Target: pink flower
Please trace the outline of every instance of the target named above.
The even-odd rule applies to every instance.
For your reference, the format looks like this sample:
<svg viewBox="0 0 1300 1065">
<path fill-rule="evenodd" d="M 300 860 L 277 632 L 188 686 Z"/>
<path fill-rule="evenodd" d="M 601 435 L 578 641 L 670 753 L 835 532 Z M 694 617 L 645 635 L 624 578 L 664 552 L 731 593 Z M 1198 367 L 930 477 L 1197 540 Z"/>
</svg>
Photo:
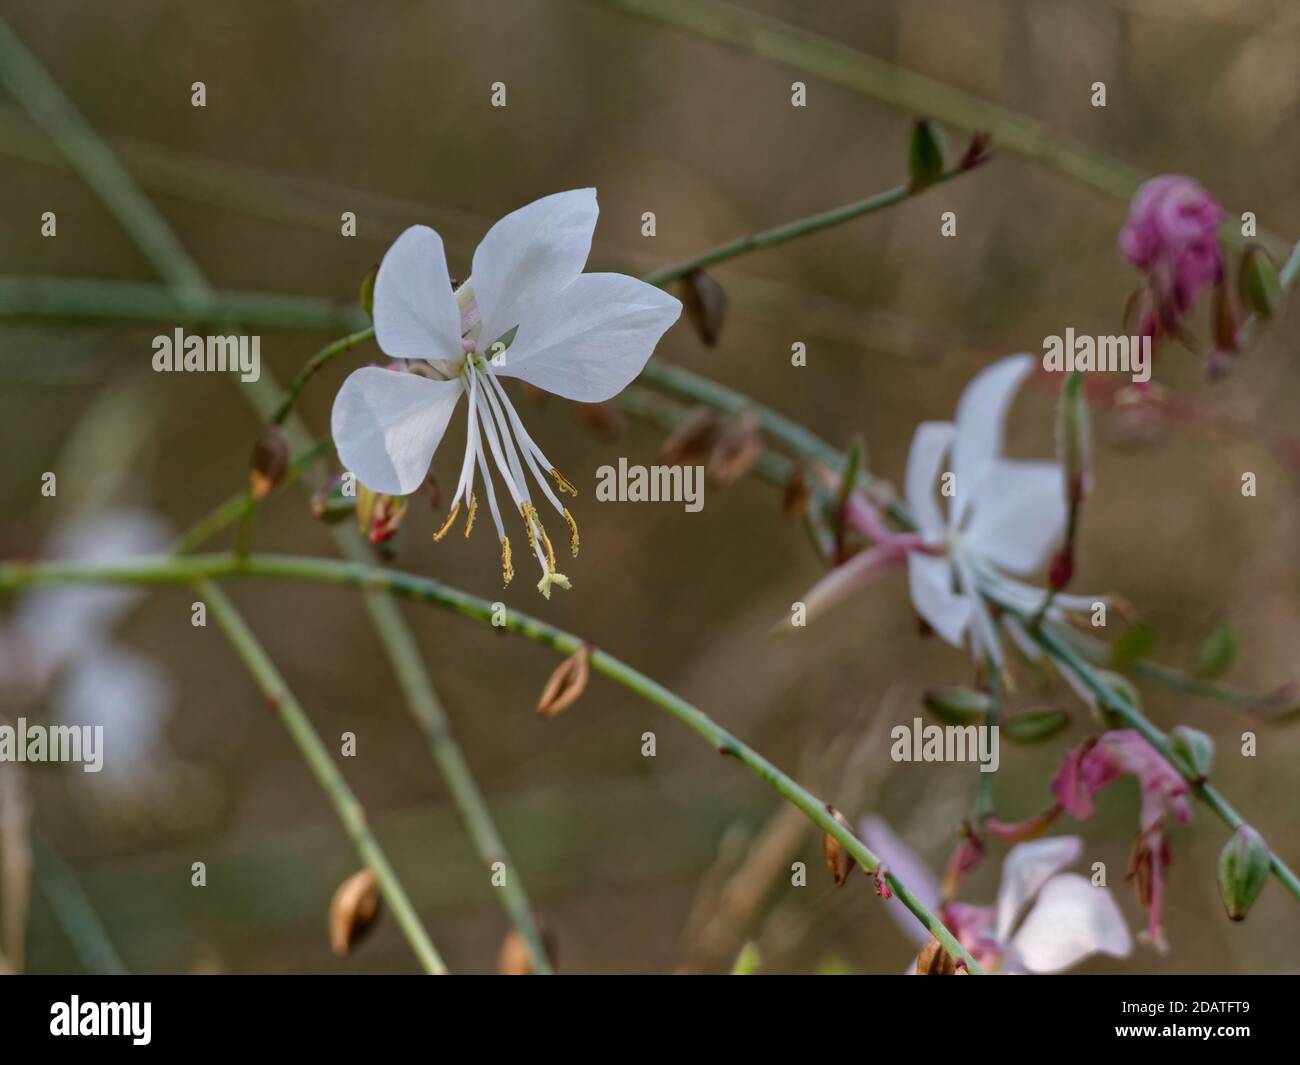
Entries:
<svg viewBox="0 0 1300 1065">
<path fill-rule="evenodd" d="M 1134 196 L 1126 223 L 1119 235 L 1119 250 L 1126 260 L 1147 275 L 1147 295 L 1139 327 L 1140 335 L 1152 337 L 1153 342 L 1166 333 L 1177 333 L 1200 290 L 1220 279 L 1224 263 L 1216 232 L 1226 213 L 1193 179 L 1179 175 L 1164 175 L 1145 182 Z"/>
<path fill-rule="evenodd" d="M 1069 752 L 1052 781 L 1052 791 L 1060 807 L 1081 821 L 1094 813 L 1094 795 L 1125 773 L 1137 778 L 1141 794 L 1140 830 L 1135 842 L 1128 875 L 1134 882 L 1140 903 L 1148 910 L 1149 920 L 1146 938 L 1161 950 L 1166 949 L 1162 921 L 1165 869 L 1172 859 L 1164 836 L 1167 817 L 1171 811 L 1179 823 L 1190 821 L 1189 785 L 1160 753 L 1134 730 L 1115 730 L 1089 740 Z"/>
</svg>

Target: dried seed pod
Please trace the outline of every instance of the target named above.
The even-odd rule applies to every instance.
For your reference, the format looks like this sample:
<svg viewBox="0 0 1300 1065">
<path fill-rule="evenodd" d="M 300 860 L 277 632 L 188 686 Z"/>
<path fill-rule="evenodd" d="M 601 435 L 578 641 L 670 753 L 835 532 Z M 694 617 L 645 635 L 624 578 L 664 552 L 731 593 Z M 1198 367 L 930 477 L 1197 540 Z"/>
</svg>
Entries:
<svg viewBox="0 0 1300 1065">
<path fill-rule="evenodd" d="M 585 689 L 589 678 L 589 668 L 590 644 L 583 643 L 574 654 L 564 660 L 551 675 L 542 693 L 537 706 L 538 714 L 545 717 L 555 716 L 574 703 Z"/>
<path fill-rule="evenodd" d="M 726 485 L 734 483 L 747 474 L 762 451 L 762 441 L 757 420 L 752 413 L 746 413 L 728 429 L 716 443 L 710 456 L 708 472 L 719 483 Z"/>
<path fill-rule="evenodd" d="M 371 870 L 366 868 L 350 877 L 341 884 L 332 898 L 329 914 L 329 927 L 332 950 L 336 956 L 345 957 L 374 925 L 379 913 L 381 896 L 377 880 Z"/>
<path fill-rule="evenodd" d="M 675 464 L 691 460 L 706 454 L 711 450 L 721 434 L 722 422 L 718 415 L 709 408 L 699 407 L 689 413 L 665 440 L 661 447 L 661 455 L 669 462 Z"/>
<path fill-rule="evenodd" d="M 526 976 L 535 974 L 533 958 L 527 941 L 518 929 L 512 928 L 503 939 L 498 956 L 497 967 L 499 975 L 513 975 Z M 539 925 L 539 932 L 542 942 L 542 948 L 549 962 L 554 966 L 556 954 L 555 939 L 547 928 Z"/>
<path fill-rule="evenodd" d="M 800 517 L 806 512 L 810 496 L 806 479 L 802 467 L 795 467 L 784 487 L 782 502 L 782 513 L 787 518 L 795 518 Z"/>
<path fill-rule="evenodd" d="M 857 864 L 838 838 L 827 832 L 823 840 L 823 852 L 826 863 L 837 887 L 842 887 Z M 839 825 L 852 832 L 851 826 L 839 811 L 828 803 L 825 808 Z"/>
<path fill-rule="evenodd" d="M 955 975 L 959 971 L 955 961 L 939 942 L 936 938 L 931 938 L 919 955 L 916 962 L 916 974 L 921 975 Z"/>
</svg>

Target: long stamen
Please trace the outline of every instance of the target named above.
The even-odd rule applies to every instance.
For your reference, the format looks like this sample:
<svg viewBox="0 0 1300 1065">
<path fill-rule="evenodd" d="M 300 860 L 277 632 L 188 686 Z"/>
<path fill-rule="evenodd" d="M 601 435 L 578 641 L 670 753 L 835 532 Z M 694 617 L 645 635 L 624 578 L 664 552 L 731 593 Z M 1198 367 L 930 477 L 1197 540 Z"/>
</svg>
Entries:
<svg viewBox="0 0 1300 1065">
<path fill-rule="evenodd" d="M 460 511 L 460 503 L 458 499 L 452 506 L 444 522 L 433 535 L 434 542 L 440 542 L 445 536 L 454 523 Z"/>
<path fill-rule="evenodd" d="M 502 552 L 503 578 L 505 585 L 510 584 L 514 576 L 512 562 L 511 546 L 508 537 L 502 536 L 501 540 Z"/>
<path fill-rule="evenodd" d="M 465 538 L 469 537 L 473 527 L 477 509 L 477 495 L 471 490 L 469 494 L 468 513 L 464 533 Z"/>
<path fill-rule="evenodd" d="M 577 525 L 575 520 L 566 507 L 562 512 L 570 531 L 570 543 L 572 556 L 577 557 L 579 550 L 580 539 Z"/>
<path fill-rule="evenodd" d="M 526 499 L 517 485 L 503 453 L 501 444 L 497 437 L 497 427 L 491 417 L 491 410 L 483 411 L 482 430 L 498 469 L 517 508 L 521 509 Z M 544 570 L 545 559 L 530 529 L 529 537 L 530 544 Z M 488 404 L 481 391 L 476 399 L 482 404 Z"/>
</svg>

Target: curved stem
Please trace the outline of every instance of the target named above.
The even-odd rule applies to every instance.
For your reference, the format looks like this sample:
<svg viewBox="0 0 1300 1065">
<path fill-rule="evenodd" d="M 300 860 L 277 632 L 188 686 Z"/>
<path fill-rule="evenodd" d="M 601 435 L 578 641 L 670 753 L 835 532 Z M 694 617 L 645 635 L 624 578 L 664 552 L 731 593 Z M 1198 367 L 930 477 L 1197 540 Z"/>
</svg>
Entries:
<svg viewBox="0 0 1300 1065">
<path fill-rule="evenodd" d="M 100 564 L 48 562 L 0 564 L 0 588 L 9 590 L 37 584 L 103 582 L 150 585 L 207 581 L 217 577 L 252 576 L 354 586 L 369 591 L 383 589 L 400 596 L 426 602 L 487 624 L 501 623 L 492 603 L 434 580 L 374 566 L 311 557 L 255 554 L 242 559 L 230 553 L 196 556 L 178 556 Z M 834 836 L 863 868 L 874 874 L 881 862 L 859 838 L 837 821 L 823 802 L 695 706 L 609 653 L 593 647 L 588 665 L 676 718 L 722 753 L 738 760 L 799 809 L 823 832 Z M 890 872 L 885 876 L 900 901 L 954 958 L 961 958 L 973 974 L 984 972 L 943 923 Z M 502 627 L 569 656 L 590 642 L 524 613 L 509 610 Z"/>
<path fill-rule="evenodd" d="M 326 793 L 363 861 L 373 872 L 386 902 L 426 973 L 445 976 L 447 967 L 424 929 L 394 869 L 369 826 L 363 809 L 298 701 L 256 637 L 228 597 L 206 577 L 198 577 L 193 583 L 234 649 L 295 742 L 316 779 Z"/>
</svg>

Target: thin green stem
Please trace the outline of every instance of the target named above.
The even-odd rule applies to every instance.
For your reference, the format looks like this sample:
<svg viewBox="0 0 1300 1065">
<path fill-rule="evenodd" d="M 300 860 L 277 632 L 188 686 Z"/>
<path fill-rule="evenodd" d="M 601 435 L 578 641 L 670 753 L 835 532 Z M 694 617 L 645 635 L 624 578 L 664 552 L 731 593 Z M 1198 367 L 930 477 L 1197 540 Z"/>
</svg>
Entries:
<svg viewBox="0 0 1300 1065">
<path fill-rule="evenodd" d="M 36 880 L 39 888 L 54 911 L 83 967 L 91 974 L 124 975 L 128 970 L 74 872 L 54 849 L 38 836 L 33 840 L 36 857 Z"/>
<path fill-rule="evenodd" d="M 161 276 L 171 284 L 183 300 L 201 300 L 208 287 L 198 267 L 189 256 L 165 220 L 119 164 L 109 147 L 102 141 L 52 77 L 1 17 L 0 20 L 0 82 L 55 142 L 74 167 L 106 203 Z"/>
<path fill-rule="evenodd" d="M 319 351 L 302 367 L 292 380 L 284 397 L 270 419 L 276 425 L 282 424 L 296 403 L 299 396 L 308 381 L 333 358 L 351 350 L 359 344 L 373 337 L 374 333 L 373 328 L 367 328 L 352 333 L 335 341 Z"/>
<path fill-rule="evenodd" d="M 364 862 L 374 874 L 384 898 L 425 972 L 445 976 L 447 967 L 423 927 L 394 869 L 368 824 L 364 810 L 334 762 L 330 752 L 269 656 L 230 599 L 209 579 L 199 576 L 193 583 L 231 645 L 285 727 L 338 814 L 340 820 Z"/>
<path fill-rule="evenodd" d="M 98 564 L 62 562 L 0 564 L 0 589 L 12 590 L 33 585 L 58 583 L 103 582 L 149 585 L 202 582 L 221 577 L 250 576 L 352 586 L 368 590 L 383 589 L 397 595 L 431 604 L 492 626 L 502 620 L 491 602 L 427 578 L 373 566 L 311 557 L 253 554 L 242 560 L 230 553 L 209 555 L 179 556 Z M 836 820 L 826 804 L 692 704 L 602 649 L 591 649 L 589 666 L 679 720 L 722 754 L 733 757 L 807 815 L 817 827 L 836 838 L 863 868 L 874 874 L 881 861 L 855 835 Z M 508 610 L 502 627 L 568 656 L 590 642 L 529 615 Z M 890 872 L 885 876 L 900 901 L 955 958 L 963 959 L 972 973 L 982 973 L 979 965 L 936 916 Z"/>
<path fill-rule="evenodd" d="M 1088 689 L 1100 705 L 1115 714 L 1136 731 L 1162 755 L 1186 780 L 1195 794 L 1213 810 L 1230 828 L 1235 829 L 1245 822 L 1240 815 L 1212 784 L 1201 780 L 1173 751 L 1167 736 L 1144 715 L 1141 710 L 1119 691 L 1104 682 L 1091 665 L 1054 631 L 1047 627 L 1033 627 L 1025 615 L 1008 607 L 1007 611 L 1021 622 L 1034 640 L 1058 662 L 1070 670 Z M 1300 879 L 1274 851 L 1270 850 L 1270 863 L 1275 876 L 1293 896 L 1300 900 Z"/>
<path fill-rule="evenodd" d="M 643 281 L 661 287 L 697 271 L 753 251 L 768 249 L 887 208 L 919 195 L 938 184 L 948 181 L 970 171 L 971 167 L 955 166 L 946 170 L 933 181 L 918 188 L 907 184 L 809 216 L 735 239 L 679 262 L 644 275 Z"/>
<path fill-rule="evenodd" d="M 609 6 L 735 50 L 772 61 L 909 114 L 930 117 L 967 132 L 988 130 L 997 149 L 1010 151 L 1116 198 L 1129 200 L 1145 175 L 1096 149 L 1074 143 L 1055 134 L 1047 124 L 842 43 L 722 0 L 601 0 Z M 1290 247 L 1273 235 L 1262 233 L 1259 238 L 1276 254 L 1285 254 Z M 1238 228 L 1224 228 L 1223 238 L 1238 245 L 1243 242 Z"/>
</svg>

